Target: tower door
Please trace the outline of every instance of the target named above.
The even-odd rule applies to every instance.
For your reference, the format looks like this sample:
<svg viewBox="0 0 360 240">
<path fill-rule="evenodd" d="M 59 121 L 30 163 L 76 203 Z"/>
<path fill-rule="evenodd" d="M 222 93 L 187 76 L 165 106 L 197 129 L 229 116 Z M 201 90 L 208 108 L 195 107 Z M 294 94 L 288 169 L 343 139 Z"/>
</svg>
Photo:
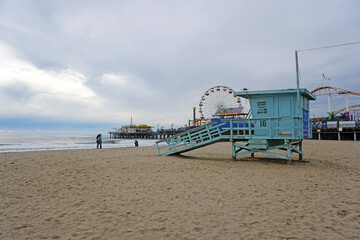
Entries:
<svg viewBox="0 0 360 240">
<path fill-rule="evenodd" d="M 293 122 L 291 116 L 292 118 L 292 111 L 293 113 L 292 104 L 292 98 L 290 97 L 279 98 L 279 108 L 278 117 L 280 118 L 278 126 L 279 126 L 278 134 L 281 135 L 291 135 L 293 134 L 292 123 Z"/>
</svg>

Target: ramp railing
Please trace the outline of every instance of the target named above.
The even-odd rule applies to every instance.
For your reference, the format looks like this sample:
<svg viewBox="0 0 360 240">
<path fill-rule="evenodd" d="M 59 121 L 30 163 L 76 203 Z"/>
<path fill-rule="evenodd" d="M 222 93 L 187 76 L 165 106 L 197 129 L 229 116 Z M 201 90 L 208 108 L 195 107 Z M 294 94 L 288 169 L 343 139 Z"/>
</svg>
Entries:
<svg viewBox="0 0 360 240">
<path fill-rule="evenodd" d="M 230 141 L 238 139 L 240 140 L 257 139 L 299 139 L 303 138 L 303 133 L 300 122 L 303 120 L 299 117 L 270 117 L 272 118 L 250 119 L 219 119 L 222 124 L 219 128 L 223 131 L 222 138 L 228 138 Z"/>
<path fill-rule="evenodd" d="M 260 139 L 267 140 L 272 139 L 285 140 L 300 139 L 302 136 L 302 132 L 300 127 L 301 117 L 272 117 L 274 118 L 250 119 L 220 119 L 214 122 L 194 128 L 184 132 L 156 142 L 156 145 L 159 155 L 170 155 L 185 152 L 221 141 L 253 140 Z"/>
<path fill-rule="evenodd" d="M 226 123 L 218 124 L 212 121 L 211 123 L 197 127 L 162 140 L 156 142 L 156 146 L 158 151 L 158 154 L 163 156 L 168 155 L 177 154 L 188 151 L 211 144 L 218 141 L 222 140 L 222 133 L 228 130 L 220 128 Z"/>
</svg>

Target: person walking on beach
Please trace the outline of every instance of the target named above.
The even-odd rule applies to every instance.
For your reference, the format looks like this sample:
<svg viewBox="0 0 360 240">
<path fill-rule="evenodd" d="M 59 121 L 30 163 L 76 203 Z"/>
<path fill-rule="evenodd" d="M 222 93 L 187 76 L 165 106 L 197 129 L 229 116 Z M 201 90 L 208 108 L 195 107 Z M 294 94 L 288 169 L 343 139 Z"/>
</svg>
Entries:
<svg viewBox="0 0 360 240">
<path fill-rule="evenodd" d="M 101 150 L 102 148 L 102 134 L 98 134 L 96 138 L 97 146 L 98 149 L 100 147 Z"/>
<path fill-rule="evenodd" d="M 138 142 L 135 138 L 134 145 L 135 143 L 135 147 L 138 147 Z"/>
</svg>

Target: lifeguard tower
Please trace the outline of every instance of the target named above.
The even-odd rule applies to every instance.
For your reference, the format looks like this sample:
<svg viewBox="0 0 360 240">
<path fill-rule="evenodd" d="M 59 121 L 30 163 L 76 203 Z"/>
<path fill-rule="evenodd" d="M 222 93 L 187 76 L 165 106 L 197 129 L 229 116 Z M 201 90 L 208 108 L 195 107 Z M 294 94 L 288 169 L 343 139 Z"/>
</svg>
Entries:
<svg viewBox="0 0 360 240">
<path fill-rule="evenodd" d="M 304 88 L 298 88 L 296 89 L 270 90 L 262 91 L 243 91 L 235 92 L 235 95 L 248 99 L 250 101 L 251 113 L 246 119 L 218 119 L 207 124 L 187 131 L 159 141 L 156 144 L 159 155 L 170 155 L 182 153 L 221 141 L 232 141 L 232 156 L 235 161 L 238 156 L 249 154 L 262 153 L 285 159 L 289 162 L 296 160 L 292 158 L 292 153 L 296 153 L 300 156 L 296 161 L 302 161 L 303 152 L 302 149 L 302 143 L 303 139 L 310 138 L 312 133 L 309 121 L 309 101 L 317 98 Z M 273 150 L 282 150 L 287 152 L 283 155 L 277 152 L 273 152 Z"/>
<path fill-rule="evenodd" d="M 309 124 L 309 100 L 316 100 L 315 96 L 305 89 L 286 89 L 284 90 L 250 91 L 243 91 L 234 93 L 238 96 L 248 99 L 250 103 L 252 118 L 248 119 L 248 124 L 249 128 L 247 136 L 231 136 L 230 138 L 233 142 L 233 156 L 234 160 L 238 156 L 249 154 L 253 155 L 258 152 L 286 159 L 292 161 L 292 152 L 299 153 L 299 160 L 302 160 L 303 153 L 302 150 L 302 140 L 312 138 L 312 130 Z M 269 151 L 275 149 L 287 151 L 285 155 Z M 248 144 L 242 144 L 235 142 L 238 140 L 243 140 L 244 138 L 248 140 Z"/>
</svg>

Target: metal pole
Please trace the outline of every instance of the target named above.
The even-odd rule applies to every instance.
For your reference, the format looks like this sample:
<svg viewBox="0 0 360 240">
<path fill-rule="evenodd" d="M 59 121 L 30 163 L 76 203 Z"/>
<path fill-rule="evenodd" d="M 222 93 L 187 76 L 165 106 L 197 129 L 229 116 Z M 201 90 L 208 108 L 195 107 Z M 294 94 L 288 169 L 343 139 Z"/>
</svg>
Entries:
<svg viewBox="0 0 360 240">
<path fill-rule="evenodd" d="M 295 51 L 296 68 L 296 72 L 297 86 L 297 114 L 300 118 L 300 98 L 299 81 L 299 74 L 298 57 L 298 51 Z"/>
</svg>

